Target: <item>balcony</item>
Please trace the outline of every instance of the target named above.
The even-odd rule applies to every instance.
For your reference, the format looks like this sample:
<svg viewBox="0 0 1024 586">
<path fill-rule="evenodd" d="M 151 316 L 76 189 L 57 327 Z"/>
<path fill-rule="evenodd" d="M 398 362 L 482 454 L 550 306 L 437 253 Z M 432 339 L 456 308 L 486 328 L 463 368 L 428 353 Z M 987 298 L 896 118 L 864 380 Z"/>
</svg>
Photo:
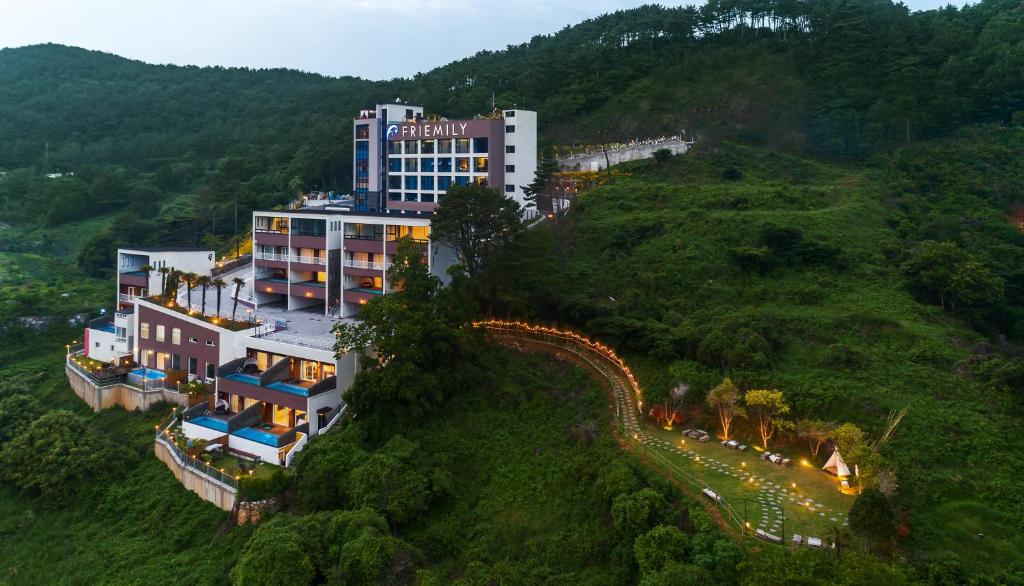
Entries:
<svg viewBox="0 0 1024 586">
<path fill-rule="evenodd" d="M 255 265 L 263 267 L 283 269 L 287 269 L 288 258 L 288 254 L 260 253 L 258 252 L 253 255 Z"/>
<path fill-rule="evenodd" d="M 145 272 L 139 271 L 120 272 L 118 276 L 118 281 L 120 285 L 132 286 L 146 288 L 149 286 L 149 279 Z"/>
<path fill-rule="evenodd" d="M 286 295 L 288 292 L 288 283 L 287 279 L 276 277 L 259 279 L 254 280 L 254 292 Z"/>
<path fill-rule="evenodd" d="M 255 245 L 256 244 L 279 246 L 289 246 L 289 237 L 287 231 L 274 231 L 255 229 L 253 237 Z"/>
<path fill-rule="evenodd" d="M 291 239 L 291 246 L 298 248 L 326 249 L 326 234 L 317 234 L 305 232 L 293 232 Z"/>
<path fill-rule="evenodd" d="M 349 268 L 370 269 L 380 271 L 386 269 L 383 263 L 367 261 L 351 260 L 344 260 L 344 266 Z"/>
<path fill-rule="evenodd" d="M 326 299 L 326 288 L 324 283 L 313 281 L 307 281 L 299 283 L 292 283 L 290 291 L 292 296 L 316 299 Z"/>
<path fill-rule="evenodd" d="M 316 271 L 323 271 L 327 264 L 327 260 L 326 256 L 309 256 L 291 255 L 289 257 L 294 269 Z"/>
<path fill-rule="evenodd" d="M 384 294 L 382 290 L 361 288 L 350 288 L 343 291 L 343 299 L 345 303 L 364 304 L 370 300 Z"/>
<path fill-rule="evenodd" d="M 132 303 L 137 299 L 144 299 L 148 296 L 144 295 L 138 295 L 126 294 L 122 293 L 118 295 L 118 301 L 125 304 Z"/>
<path fill-rule="evenodd" d="M 344 249 L 348 251 L 357 252 L 378 253 L 382 252 L 384 247 L 383 238 L 370 236 L 346 235 L 344 241 Z"/>
</svg>

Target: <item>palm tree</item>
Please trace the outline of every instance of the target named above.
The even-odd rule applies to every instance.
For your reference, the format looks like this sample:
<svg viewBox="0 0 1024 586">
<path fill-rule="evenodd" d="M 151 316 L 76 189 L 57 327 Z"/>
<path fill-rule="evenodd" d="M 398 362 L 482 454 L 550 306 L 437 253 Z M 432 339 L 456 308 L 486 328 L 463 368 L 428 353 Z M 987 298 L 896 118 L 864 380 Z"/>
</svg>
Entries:
<svg viewBox="0 0 1024 586">
<path fill-rule="evenodd" d="M 165 299 L 170 303 L 177 305 L 177 290 L 181 277 L 181 273 L 172 267 L 170 269 L 164 293 Z"/>
<path fill-rule="evenodd" d="M 191 312 L 191 297 L 192 291 L 195 287 L 197 282 L 198 276 L 195 272 L 188 272 L 183 275 L 186 287 L 187 293 L 187 311 Z"/>
<path fill-rule="evenodd" d="M 165 266 L 161 266 L 158 271 L 161 275 L 161 286 L 160 290 L 161 294 L 166 297 L 166 284 L 168 273 L 172 270 Z"/>
<path fill-rule="evenodd" d="M 149 282 L 150 273 L 154 270 L 154 267 L 148 264 L 144 264 L 139 270 L 144 273 L 146 278 L 146 296 L 148 296 Z"/>
<path fill-rule="evenodd" d="M 201 314 L 205 317 L 205 311 L 206 295 L 208 286 L 212 283 L 211 277 L 207 275 L 201 275 L 196 278 L 196 284 L 202 288 L 201 305 Z"/>
<path fill-rule="evenodd" d="M 221 277 L 217 277 L 212 280 L 212 284 L 216 291 L 216 311 L 217 317 L 220 317 L 222 290 L 228 286 L 228 285 Z"/>
<path fill-rule="evenodd" d="M 234 321 L 238 303 L 238 297 L 241 287 L 246 283 L 245 279 L 239 277 L 235 277 L 232 282 L 235 285 L 233 309 L 232 312 L 232 321 Z"/>
</svg>

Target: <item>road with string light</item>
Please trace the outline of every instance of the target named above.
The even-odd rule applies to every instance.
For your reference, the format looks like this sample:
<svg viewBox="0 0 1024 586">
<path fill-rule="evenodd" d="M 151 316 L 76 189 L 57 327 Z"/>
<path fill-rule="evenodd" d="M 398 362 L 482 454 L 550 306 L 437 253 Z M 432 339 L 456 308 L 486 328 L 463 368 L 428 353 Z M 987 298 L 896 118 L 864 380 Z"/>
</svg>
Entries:
<svg viewBox="0 0 1024 586">
<path fill-rule="evenodd" d="M 743 533 L 761 537 L 774 536 L 789 544 L 795 535 L 821 538 L 823 545 L 840 528 L 847 526 L 847 512 L 853 499 L 839 492 L 834 480 L 809 465 L 785 468 L 761 460 L 757 452 L 743 453 L 720 446 L 717 442 L 702 443 L 684 438 L 676 431 L 663 429 L 643 422 L 643 396 L 639 384 L 629 367 L 610 347 L 573 332 L 515 321 L 489 320 L 473 323 L 475 327 L 484 329 L 492 340 L 523 350 L 538 349 L 553 353 L 567 353 L 603 379 L 612 391 L 615 421 L 624 444 L 666 475 L 674 479 L 720 512 L 725 520 Z"/>
</svg>

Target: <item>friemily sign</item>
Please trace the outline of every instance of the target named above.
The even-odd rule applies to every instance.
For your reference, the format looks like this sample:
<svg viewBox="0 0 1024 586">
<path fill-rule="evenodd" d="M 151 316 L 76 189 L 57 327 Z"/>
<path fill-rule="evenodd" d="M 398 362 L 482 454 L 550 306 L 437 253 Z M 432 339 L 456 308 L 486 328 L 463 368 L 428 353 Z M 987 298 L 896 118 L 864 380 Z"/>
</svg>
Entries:
<svg viewBox="0 0 1024 586">
<path fill-rule="evenodd" d="M 470 127 L 472 123 L 467 121 L 445 121 L 443 122 L 426 122 L 415 124 L 390 125 L 387 129 L 387 140 L 397 140 L 462 137 L 470 135 L 472 131 Z"/>
</svg>

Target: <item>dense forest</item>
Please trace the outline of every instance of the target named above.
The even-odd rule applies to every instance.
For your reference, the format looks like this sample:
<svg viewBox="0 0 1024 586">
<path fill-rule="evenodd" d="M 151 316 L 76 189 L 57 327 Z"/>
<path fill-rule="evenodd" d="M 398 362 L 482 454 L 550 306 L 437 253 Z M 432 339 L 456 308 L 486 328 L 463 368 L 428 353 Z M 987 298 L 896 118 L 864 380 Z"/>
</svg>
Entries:
<svg viewBox="0 0 1024 586">
<path fill-rule="evenodd" d="M 1024 307 L 1024 6 L 1009 0 L 915 13 L 888 0 L 732 0 L 678 8 L 650 6 L 608 14 L 497 52 L 486 51 L 407 79 L 372 81 L 287 71 L 158 66 L 56 44 L 0 50 L 0 327 L 9 343 L 0 349 L 0 534 L 0 582 L 178 581 L 240 584 L 287 572 L 291 582 L 712 584 L 817 583 L 1016 583 L 1023 577 L 1021 457 L 1012 447 L 1022 427 Z M 430 299 L 400 313 L 410 294 L 387 301 L 416 348 L 450 343 L 443 365 L 416 352 L 402 353 L 400 376 L 363 377 L 352 402 L 387 387 L 393 400 L 339 432 L 312 443 L 280 492 L 287 510 L 259 528 L 226 528 L 221 513 L 183 491 L 149 454 L 157 413 L 89 412 L 63 382 L 64 344 L 79 335 L 81 320 L 108 304 L 113 253 L 122 244 L 204 244 L 225 252 L 239 246 L 253 209 L 281 205 L 301 189 L 348 190 L 351 166 L 351 116 L 361 108 L 398 97 L 451 117 L 489 111 L 493 94 L 500 106 L 537 109 L 544 145 L 562 147 L 682 132 L 698 142 L 690 153 L 623 165 L 580 194 L 567 214 L 520 234 L 474 280 L 478 299 Z M 578 328 L 614 346 L 634 368 L 652 404 L 684 382 L 687 425 L 715 428 L 706 395 L 727 375 L 743 389 L 772 388 L 785 392 L 795 422 L 848 422 L 878 438 L 891 412 L 906 408 L 908 416 L 877 457 L 884 540 L 845 534 L 841 556 L 779 551 L 729 538 L 702 507 L 604 434 L 610 423 L 604 396 L 580 371 L 539 356 L 511 355 L 456 336 L 458 320 L 473 309 Z M 59 439 L 33 448 L 56 456 L 42 463 L 22 456 L 33 434 Z M 801 425 L 777 439 L 786 450 L 805 451 Z M 739 419 L 739 437 L 754 435 L 751 420 Z M 78 467 L 58 455 L 70 450 L 84 458 Z M 450 323 L 416 321 L 422 315 L 445 316 Z"/>
</svg>

